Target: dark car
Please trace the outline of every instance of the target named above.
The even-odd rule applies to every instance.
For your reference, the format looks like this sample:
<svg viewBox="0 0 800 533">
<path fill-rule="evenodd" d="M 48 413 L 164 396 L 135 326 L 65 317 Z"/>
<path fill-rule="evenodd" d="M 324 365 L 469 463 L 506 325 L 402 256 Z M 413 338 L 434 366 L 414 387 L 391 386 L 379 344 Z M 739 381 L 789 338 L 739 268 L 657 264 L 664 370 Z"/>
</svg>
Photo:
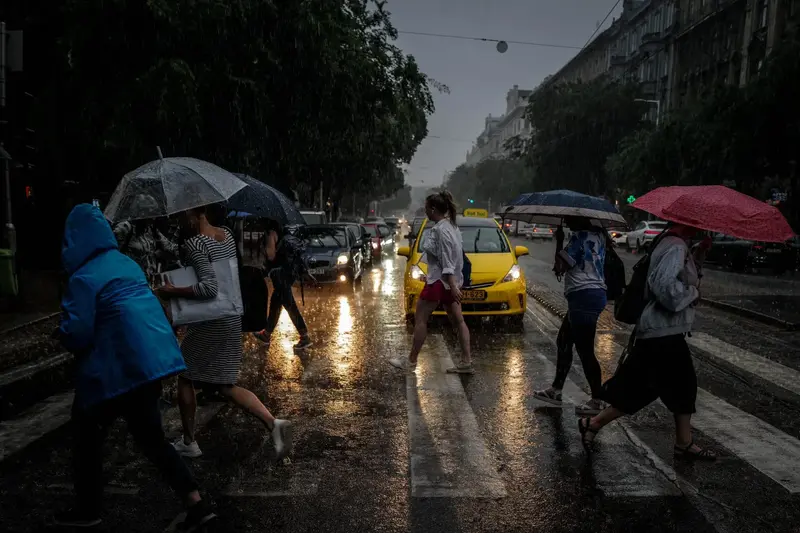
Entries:
<svg viewBox="0 0 800 533">
<path fill-rule="evenodd" d="M 397 217 L 388 217 L 386 218 L 385 219 L 385 224 L 396 233 L 400 230 L 400 219 Z"/>
<path fill-rule="evenodd" d="M 351 236 L 355 242 L 359 243 L 362 255 L 364 266 L 372 263 L 372 254 L 371 239 L 369 233 L 360 223 L 348 222 L 343 221 L 332 224 L 332 226 L 345 228 L 351 232 Z"/>
<path fill-rule="evenodd" d="M 371 239 L 372 253 L 373 257 L 378 257 L 379 259 L 384 252 L 388 252 L 395 244 L 395 236 L 393 231 L 385 224 L 370 224 L 369 223 L 361 225 L 368 233 Z"/>
<path fill-rule="evenodd" d="M 356 241 L 353 232 L 342 226 L 322 225 L 307 225 L 298 229 L 298 236 L 306 243 L 309 256 L 308 273 L 317 283 L 345 283 L 360 280 L 363 273 L 363 258 L 361 250 L 361 243 Z"/>
<path fill-rule="evenodd" d="M 768 269 L 777 274 L 785 272 L 790 266 L 791 249 L 783 243 L 771 243 L 746 240 L 718 233 L 712 236 L 712 245 L 706 256 L 705 262 L 741 272 L 758 269 Z"/>
</svg>

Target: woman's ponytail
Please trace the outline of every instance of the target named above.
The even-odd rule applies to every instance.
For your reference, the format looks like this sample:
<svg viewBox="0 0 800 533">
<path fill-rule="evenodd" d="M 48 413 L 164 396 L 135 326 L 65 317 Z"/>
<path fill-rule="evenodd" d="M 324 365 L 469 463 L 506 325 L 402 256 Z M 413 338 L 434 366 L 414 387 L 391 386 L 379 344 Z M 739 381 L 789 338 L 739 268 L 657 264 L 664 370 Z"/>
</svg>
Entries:
<svg viewBox="0 0 800 533">
<path fill-rule="evenodd" d="M 439 194 L 445 206 L 448 217 L 453 225 L 456 225 L 456 221 L 457 213 L 456 205 L 453 197 L 451 193 L 446 190 L 442 190 Z"/>
</svg>

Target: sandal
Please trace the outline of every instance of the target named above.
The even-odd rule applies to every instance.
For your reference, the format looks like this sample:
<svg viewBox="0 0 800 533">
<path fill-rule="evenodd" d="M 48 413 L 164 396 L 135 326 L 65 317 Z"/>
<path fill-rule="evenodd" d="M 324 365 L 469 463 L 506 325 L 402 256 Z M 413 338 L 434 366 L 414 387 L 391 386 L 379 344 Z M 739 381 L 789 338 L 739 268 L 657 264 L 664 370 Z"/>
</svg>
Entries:
<svg viewBox="0 0 800 533">
<path fill-rule="evenodd" d="M 584 447 L 589 447 L 593 443 L 595 438 L 599 431 L 600 430 L 594 430 L 590 428 L 591 421 L 591 417 L 586 417 L 580 418 L 578 420 L 579 431 L 581 436 L 581 440 Z"/>
<path fill-rule="evenodd" d="M 698 446 L 699 451 L 693 451 L 692 449 L 695 444 L 693 440 L 685 447 L 674 445 L 674 457 L 690 460 L 715 461 L 717 458 L 717 454 L 712 450 L 705 448 L 699 448 Z"/>
<path fill-rule="evenodd" d="M 562 393 L 552 388 L 548 388 L 540 391 L 535 391 L 533 394 L 536 399 L 540 400 L 553 405 L 562 406 Z"/>
</svg>

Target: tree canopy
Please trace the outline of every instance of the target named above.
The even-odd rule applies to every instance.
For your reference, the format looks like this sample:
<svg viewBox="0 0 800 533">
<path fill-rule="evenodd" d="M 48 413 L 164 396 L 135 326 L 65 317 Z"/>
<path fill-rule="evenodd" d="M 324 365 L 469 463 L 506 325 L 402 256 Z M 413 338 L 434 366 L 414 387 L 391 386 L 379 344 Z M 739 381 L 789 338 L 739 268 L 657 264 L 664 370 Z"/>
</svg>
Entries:
<svg viewBox="0 0 800 533">
<path fill-rule="evenodd" d="M 509 202 L 525 192 L 532 192 L 534 186 L 533 171 L 525 162 L 519 159 L 487 159 L 473 167 L 461 164 L 449 176 L 446 182 L 446 187 L 453 195 L 459 206 L 468 207 L 472 205 L 483 208 L 488 208 L 490 200 L 493 208 Z M 469 199 L 473 199 L 476 203 L 470 204 Z"/>
<path fill-rule="evenodd" d="M 514 148 L 532 170 L 539 190 L 564 188 L 595 195 L 610 194 L 615 185 L 606 172 L 605 165 L 607 158 L 617 150 L 621 139 L 642 126 L 647 104 L 636 101 L 639 96 L 639 87 L 635 84 L 611 82 L 603 78 L 587 82 L 556 83 L 543 86 L 531 95 L 526 114 L 531 124 L 532 136 L 526 140 L 518 140 Z"/>
<path fill-rule="evenodd" d="M 412 57 L 404 54 L 393 44 L 396 34 L 382 0 L 275 2 L 268 0 L 189 0 L 178 2 L 167 0 L 57 0 L 33 15 L 41 26 L 57 30 L 56 65 L 40 99 L 59 123 L 48 132 L 47 154 L 66 179 L 77 179 L 95 190 L 110 192 L 124 173 L 156 157 L 155 145 L 160 145 L 165 155 L 191 156 L 209 160 L 233 171 L 245 172 L 286 190 L 295 189 L 309 203 L 322 182 L 326 196 L 335 201 L 351 193 L 389 196 L 404 185 L 400 164 L 408 163 L 427 132 L 427 117 L 434 111 L 429 81 Z"/>
</svg>

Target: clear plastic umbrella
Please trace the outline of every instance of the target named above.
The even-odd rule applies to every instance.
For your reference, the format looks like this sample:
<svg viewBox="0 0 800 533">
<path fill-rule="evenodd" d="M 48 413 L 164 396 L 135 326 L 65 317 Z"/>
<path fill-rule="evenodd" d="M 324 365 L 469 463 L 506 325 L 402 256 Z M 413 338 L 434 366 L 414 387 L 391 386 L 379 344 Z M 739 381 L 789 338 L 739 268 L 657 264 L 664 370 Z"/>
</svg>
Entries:
<svg viewBox="0 0 800 533">
<path fill-rule="evenodd" d="M 146 164 L 125 175 L 113 193 L 105 210 L 105 217 L 112 221 L 146 219 L 167 216 L 194 208 L 225 201 L 247 185 L 233 174 L 211 163 L 193 158 L 174 157 L 159 159 Z"/>
</svg>

